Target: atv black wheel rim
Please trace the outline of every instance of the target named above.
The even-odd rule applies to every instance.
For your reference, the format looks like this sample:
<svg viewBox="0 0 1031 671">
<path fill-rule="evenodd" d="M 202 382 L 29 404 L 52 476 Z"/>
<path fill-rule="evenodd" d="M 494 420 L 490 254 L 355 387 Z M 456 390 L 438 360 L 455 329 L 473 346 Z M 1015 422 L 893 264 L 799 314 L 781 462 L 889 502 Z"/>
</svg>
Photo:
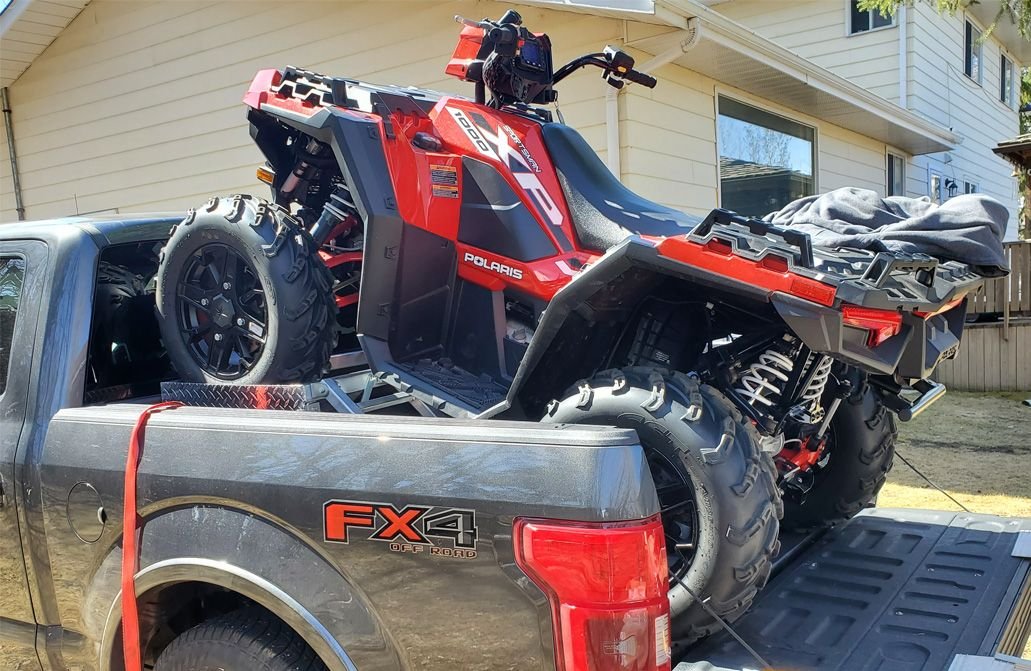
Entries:
<svg viewBox="0 0 1031 671">
<path fill-rule="evenodd" d="M 179 329 L 190 355 L 206 374 L 224 380 L 238 379 L 247 373 L 259 359 L 265 346 L 268 318 L 264 290 L 252 265 L 241 255 L 227 245 L 212 243 L 198 248 L 187 261 L 177 288 L 177 312 Z"/>
<path fill-rule="evenodd" d="M 667 455 L 654 451 L 649 451 L 648 462 L 659 500 L 661 517 L 664 529 L 671 585 L 684 580 L 692 564 L 698 545 L 699 522 L 695 491 L 692 482 L 681 466 L 677 465 Z"/>
</svg>

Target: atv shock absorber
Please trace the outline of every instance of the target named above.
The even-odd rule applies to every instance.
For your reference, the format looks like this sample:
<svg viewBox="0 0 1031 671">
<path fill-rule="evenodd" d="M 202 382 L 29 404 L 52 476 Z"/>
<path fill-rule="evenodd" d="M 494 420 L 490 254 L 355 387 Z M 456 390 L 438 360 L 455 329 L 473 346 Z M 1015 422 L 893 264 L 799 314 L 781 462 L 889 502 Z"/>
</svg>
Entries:
<svg viewBox="0 0 1031 671">
<path fill-rule="evenodd" d="M 738 386 L 733 389 L 738 396 L 754 408 L 767 412 L 778 405 L 792 376 L 798 357 L 798 347 L 786 352 L 775 345 L 763 352 L 739 378 Z M 808 353 L 800 377 L 806 381 L 805 387 L 796 397 L 798 401 L 792 405 L 803 409 L 818 422 L 823 414 L 821 399 L 830 376 L 833 360 L 824 354 Z"/>
<path fill-rule="evenodd" d="M 344 185 L 337 185 L 325 204 L 321 216 L 312 227 L 310 232 L 316 244 L 320 247 L 328 241 L 339 226 L 343 223 L 352 215 L 356 213 L 356 208 L 351 198 L 350 192 Z"/>
</svg>

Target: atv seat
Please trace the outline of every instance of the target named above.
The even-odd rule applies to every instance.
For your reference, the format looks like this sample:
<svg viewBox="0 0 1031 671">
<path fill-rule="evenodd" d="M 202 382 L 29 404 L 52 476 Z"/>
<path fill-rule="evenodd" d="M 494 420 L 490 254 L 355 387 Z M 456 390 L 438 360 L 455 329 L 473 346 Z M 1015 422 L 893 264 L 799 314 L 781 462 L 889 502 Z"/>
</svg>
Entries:
<svg viewBox="0 0 1031 671">
<path fill-rule="evenodd" d="M 603 252 L 631 235 L 668 236 L 688 234 L 701 219 L 642 198 L 625 187 L 608 169 L 578 132 L 567 126 L 560 124 L 544 124 L 542 132 L 544 141 L 556 170 L 569 207 L 571 218 L 580 243 L 586 248 Z"/>
</svg>

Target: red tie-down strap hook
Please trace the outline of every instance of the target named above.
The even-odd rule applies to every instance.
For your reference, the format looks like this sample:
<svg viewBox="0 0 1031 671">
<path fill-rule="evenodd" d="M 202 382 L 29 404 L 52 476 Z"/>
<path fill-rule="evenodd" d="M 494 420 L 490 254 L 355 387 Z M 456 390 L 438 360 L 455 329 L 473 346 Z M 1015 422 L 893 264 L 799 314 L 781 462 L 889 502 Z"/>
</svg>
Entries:
<svg viewBox="0 0 1031 671">
<path fill-rule="evenodd" d="M 139 620 L 135 589 L 135 575 L 138 569 L 139 558 L 138 547 L 138 533 L 140 521 L 137 511 L 137 474 L 142 452 L 146 423 L 151 416 L 163 411 L 181 407 L 183 403 L 176 401 L 167 401 L 148 406 L 139 416 L 131 434 L 125 470 L 123 504 L 123 526 L 121 580 L 122 632 L 124 666 L 126 671 L 142 671 L 142 665 L 139 634 Z"/>
</svg>

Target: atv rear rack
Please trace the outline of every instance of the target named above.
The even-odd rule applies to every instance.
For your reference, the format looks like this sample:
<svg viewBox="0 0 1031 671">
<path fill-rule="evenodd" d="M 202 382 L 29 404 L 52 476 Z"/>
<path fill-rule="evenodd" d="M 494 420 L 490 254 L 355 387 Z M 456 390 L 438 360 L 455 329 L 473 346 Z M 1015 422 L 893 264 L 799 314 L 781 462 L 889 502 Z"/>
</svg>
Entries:
<svg viewBox="0 0 1031 671">
<path fill-rule="evenodd" d="M 735 255 L 757 262 L 772 257 L 783 260 L 788 271 L 820 282 L 836 288 L 836 300 L 869 308 L 932 311 L 942 304 L 975 288 L 983 280 L 966 265 L 955 261 L 943 261 L 927 255 L 851 249 L 833 249 L 814 246 L 810 234 L 776 226 L 760 219 L 745 217 L 724 209 L 713 209 L 688 235 L 689 240 L 705 245 L 714 241 L 729 245 Z"/>
</svg>

